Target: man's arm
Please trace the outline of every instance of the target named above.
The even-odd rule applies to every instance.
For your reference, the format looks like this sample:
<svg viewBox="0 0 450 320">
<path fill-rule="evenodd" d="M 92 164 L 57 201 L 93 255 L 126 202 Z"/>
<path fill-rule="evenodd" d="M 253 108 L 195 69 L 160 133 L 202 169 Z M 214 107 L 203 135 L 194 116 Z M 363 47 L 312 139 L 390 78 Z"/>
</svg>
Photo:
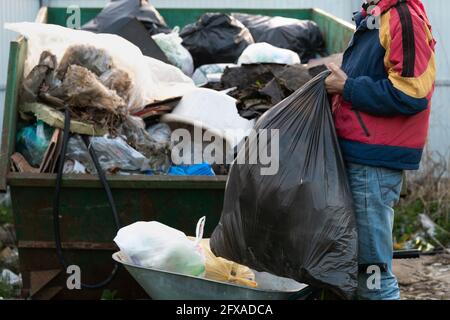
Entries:
<svg viewBox="0 0 450 320">
<path fill-rule="evenodd" d="M 369 77 L 348 78 L 343 89 L 343 99 L 351 103 L 355 109 L 371 114 L 380 116 L 407 115 L 413 115 L 426 109 L 429 105 L 429 98 L 434 85 L 435 77 L 434 40 L 429 29 L 421 19 L 408 13 L 410 20 L 396 17 L 394 24 L 390 16 L 398 13 L 393 11 L 381 17 L 380 41 L 386 51 L 384 62 L 388 75 L 388 79 L 376 81 Z"/>
</svg>

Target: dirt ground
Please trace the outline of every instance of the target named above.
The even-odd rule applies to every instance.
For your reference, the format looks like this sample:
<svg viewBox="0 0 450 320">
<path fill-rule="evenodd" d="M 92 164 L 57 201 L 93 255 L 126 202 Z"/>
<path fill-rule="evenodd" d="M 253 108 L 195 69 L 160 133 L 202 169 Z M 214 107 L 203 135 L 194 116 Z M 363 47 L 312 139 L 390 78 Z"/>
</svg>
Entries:
<svg viewBox="0 0 450 320">
<path fill-rule="evenodd" d="M 394 273 L 397 277 L 399 282 L 402 300 L 450 300 L 450 254 L 443 254 L 434 256 L 423 256 L 419 259 L 394 260 Z"/>
</svg>

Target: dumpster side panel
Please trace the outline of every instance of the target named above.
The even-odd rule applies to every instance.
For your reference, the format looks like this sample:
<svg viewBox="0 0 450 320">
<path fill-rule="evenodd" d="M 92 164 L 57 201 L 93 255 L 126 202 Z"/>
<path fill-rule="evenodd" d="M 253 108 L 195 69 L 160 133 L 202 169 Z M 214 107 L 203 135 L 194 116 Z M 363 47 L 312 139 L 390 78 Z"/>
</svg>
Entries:
<svg viewBox="0 0 450 320">
<path fill-rule="evenodd" d="M 19 249 L 21 272 L 24 278 L 24 295 L 33 294 L 34 298 L 45 298 L 57 288 L 58 292 L 51 298 L 100 298 L 101 291 L 67 290 L 65 285 L 68 275 L 61 268 L 55 252 L 52 213 L 53 187 L 33 187 L 11 186 L 11 195 Z M 62 243 L 68 264 L 80 266 L 82 273 L 82 281 L 89 283 L 99 282 L 107 277 L 113 268 L 111 254 L 118 249 L 112 241 L 116 234 L 111 211 L 103 189 L 76 187 L 74 188 L 64 188 L 61 194 L 60 222 Z M 130 189 L 113 189 L 114 198 L 123 226 L 141 220 L 147 221 L 156 220 L 183 231 L 189 235 L 194 235 L 196 222 L 201 216 L 206 216 L 205 237 L 209 236 L 218 222 L 223 204 L 223 189 L 196 188 L 186 189 Z M 132 298 L 143 297 L 140 289 L 126 273 L 120 273 L 107 288 L 111 290 L 118 290 L 118 297 Z M 32 281 L 33 275 L 46 270 L 60 270 L 59 275 L 40 288 Z"/>
<path fill-rule="evenodd" d="M 48 23 L 57 25 L 66 26 L 67 18 L 73 14 L 72 12 L 67 13 L 67 8 L 53 7 L 48 7 Z M 86 23 L 97 16 L 97 14 L 102 10 L 99 8 L 80 8 L 80 12 L 81 16 L 80 15 L 81 25 Z"/>
<path fill-rule="evenodd" d="M 15 147 L 15 137 L 17 117 L 18 94 L 23 73 L 24 63 L 26 56 L 27 48 L 27 44 L 25 39 L 22 36 L 19 40 L 11 42 L 10 47 L 8 71 L 6 92 L 4 110 L 2 133 L 2 141 L 0 155 L 0 191 L 6 191 L 6 178 L 10 168 L 10 157 Z"/>
<path fill-rule="evenodd" d="M 351 24 L 343 20 L 337 18 L 319 9 L 313 9 L 312 16 L 312 20 L 317 23 L 324 36 L 328 53 L 332 54 L 337 53 L 343 52 L 347 47 L 355 31 L 355 27 Z"/>
</svg>

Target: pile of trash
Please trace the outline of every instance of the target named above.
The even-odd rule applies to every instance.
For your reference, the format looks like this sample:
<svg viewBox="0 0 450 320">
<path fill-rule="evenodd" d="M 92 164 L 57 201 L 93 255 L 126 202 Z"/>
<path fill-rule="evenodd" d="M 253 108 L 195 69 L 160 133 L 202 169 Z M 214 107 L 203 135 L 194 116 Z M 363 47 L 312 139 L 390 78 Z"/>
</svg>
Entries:
<svg viewBox="0 0 450 320">
<path fill-rule="evenodd" d="M 66 109 L 70 115 L 70 137 L 64 165 L 64 173 L 83 174 L 96 174 L 96 169 L 88 152 L 91 147 L 98 156 L 101 168 L 110 174 L 185 175 L 204 175 L 227 174 L 231 161 L 236 154 L 235 148 L 248 134 L 262 114 L 300 88 L 323 68 L 326 61 L 323 37 L 315 22 L 279 17 L 271 17 L 245 14 L 205 13 L 195 22 L 182 28 L 170 29 L 161 15 L 148 1 L 119 1 L 110 1 L 97 16 L 82 27 L 83 31 L 69 29 L 53 25 L 26 23 L 7 24 L 6 28 L 24 35 L 28 40 L 28 52 L 20 94 L 20 117 L 16 140 L 16 151 L 11 158 L 11 170 L 17 172 L 54 173 L 60 158 Z M 217 149 L 212 160 L 194 156 L 204 151 L 208 144 L 192 139 L 191 147 L 178 151 L 173 131 L 185 130 L 193 134 L 196 129 L 215 134 Z M 89 143 L 84 143 L 83 136 L 89 136 Z"/>
</svg>

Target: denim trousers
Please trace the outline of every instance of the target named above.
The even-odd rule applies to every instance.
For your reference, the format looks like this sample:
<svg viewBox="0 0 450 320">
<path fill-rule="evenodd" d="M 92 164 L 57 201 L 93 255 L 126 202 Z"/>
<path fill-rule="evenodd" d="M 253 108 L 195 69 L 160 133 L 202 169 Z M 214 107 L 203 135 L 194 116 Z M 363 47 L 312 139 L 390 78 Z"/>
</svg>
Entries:
<svg viewBox="0 0 450 320">
<path fill-rule="evenodd" d="M 403 179 L 403 172 L 399 170 L 394 170 L 351 163 L 346 163 L 347 173 L 353 197 L 358 233 L 358 257 L 359 269 L 357 294 L 359 299 L 370 300 L 396 300 L 401 298 L 397 280 L 392 271 L 393 241 L 392 235 L 394 219 L 394 211 L 393 206 L 399 201 Z"/>
</svg>

